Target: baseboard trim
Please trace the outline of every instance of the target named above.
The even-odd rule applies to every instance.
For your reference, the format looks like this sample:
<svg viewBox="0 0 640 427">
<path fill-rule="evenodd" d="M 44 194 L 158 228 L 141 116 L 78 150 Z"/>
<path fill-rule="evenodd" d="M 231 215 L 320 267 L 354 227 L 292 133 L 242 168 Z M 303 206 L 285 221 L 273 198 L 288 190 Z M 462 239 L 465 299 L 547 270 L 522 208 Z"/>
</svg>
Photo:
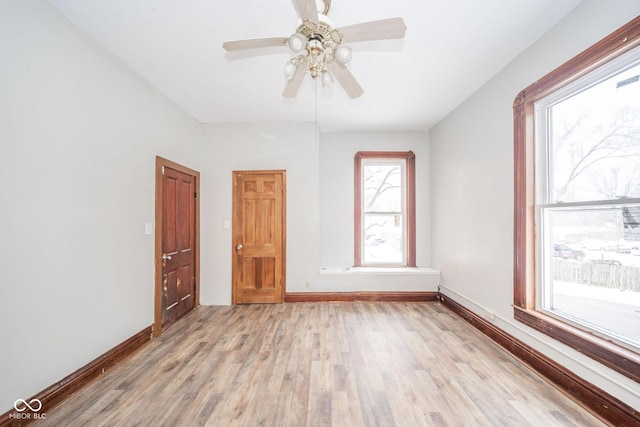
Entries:
<svg viewBox="0 0 640 427">
<path fill-rule="evenodd" d="M 285 294 L 285 302 L 289 303 L 310 302 L 354 302 L 356 301 L 369 302 L 379 301 L 384 302 L 434 302 L 438 300 L 438 292 L 415 292 L 411 291 L 403 292 L 388 292 L 363 291 L 359 292 L 297 292 Z"/>
<path fill-rule="evenodd" d="M 78 391 L 85 387 L 101 375 L 139 349 L 151 339 L 152 326 L 149 326 L 71 374 L 28 399 L 24 399 L 29 402 L 33 399 L 38 399 L 42 404 L 41 413 L 46 413 Z M 0 416 L 0 427 L 13 427 L 29 425 L 36 420 L 30 419 L 15 419 L 18 413 L 14 408 Z"/>
<path fill-rule="evenodd" d="M 444 305 L 509 352 L 532 368 L 554 384 L 591 412 L 615 426 L 640 425 L 640 413 L 633 408 L 580 377 L 536 350 L 512 336 L 447 296 L 440 294 L 439 299 Z"/>
</svg>

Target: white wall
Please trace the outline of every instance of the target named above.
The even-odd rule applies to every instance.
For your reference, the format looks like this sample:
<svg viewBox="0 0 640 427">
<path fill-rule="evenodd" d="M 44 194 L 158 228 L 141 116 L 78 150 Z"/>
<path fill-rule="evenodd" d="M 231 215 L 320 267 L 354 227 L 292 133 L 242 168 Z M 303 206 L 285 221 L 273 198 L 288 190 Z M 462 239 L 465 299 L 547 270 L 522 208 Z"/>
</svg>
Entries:
<svg viewBox="0 0 640 427">
<path fill-rule="evenodd" d="M 318 262 L 318 236 L 319 232 L 318 211 L 318 144 L 315 124 L 311 123 L 293 124 L 236 124 L 204 125 L 204 142 L 202 151 L 201 216 L 201 303 L 206 305 L 231 304 L 231 269 L 233 244 L 231 229 L 224 229 L 224 221 L 232 219 L 232 172 L 236 170 L 258 170 L 279 169 L 286 170 L 287 262 L 286 289 L 291 292 L 300 289 L 317 274 Z"/>
<path fill-rule="evenodd" d="M 231 300 L 231 259 L 234 244 L 231 240 L 231 229 L 223 229 L 224 221 L 232 218 L 232 170 L 287 169 L 287 292 L 332 292 L 398 290 L 438 290 L 433 273 L 396 275 L 319 274 L 320 267 L 349 267 L 353 265 L 353 157 L 358 150 L 411 150 L 416 153 L 417 185 L 417 259 L 419 267 L 429 266 L 429 219 L 428 175 L 429 154 L 427 134 L 422 132 L 316 134 L 315 123 L 294 124 L 216 124 L 204 125 L 204 144 L 202 154 L 202 172 L 201 303 L 206 304 L 229 304 Z"/>
<path fill-rule="evenodd" d="M 416 259 L 418 267 L 428 267 L 430 258 L 429 249 L 429 153 L 428 134 L 424 132 L 346 132 L 321 134 L 320 155 L 320 212 L 321 222 L 320 265 L 326 267 L 353 267 L 354 255 L 354 156 L 359 151 L 413 151 L 416 156 Z"/>
<path fill-rule="evenodd" d="M 0 296 L 3 306 L 0 312 L 0 413 L 12 407 L 14 400 L 32 396 L 153 323 L 154 261 L 153 236 L 144 235 L 145 224 L 154 222 L 155 154 L 198 169 L 202 130 L 197 123 L 66 21 L 43 0 L 3 0 L 0 4 L 0 212 L 0 270 L 2 274 Z"/>
<path fill-rule="evenodd" d="M 640 408 L 640 390 L 636 383 L 578 353 L 514 321 L 512 308 L 513 296 L 513 127 L 512 105 L 515 96 L 524 88 L 635 17 L 640 13 L 640 2 L 633 0 L 610 2 L 586 0 L 561 22 L 522 54 L 431 130 L 432 259 L 434 268 L 441 270 L 442 292 L 481 315 L 487 310 L 497 313 L 496 324 L 635 408 Z"/>
<path fill-rule="evenodd" d="M 353 266 L 354 258 L 354 156 L 359 151 L 413 151 L 416 156 L 416 261 L 418 267 L 430 267 L 429 168 L 429 144 L 427 132 L 346 132 L 321 134 L 320 155 L 320 268 L 344 268 Z M 386 274 L 382 275 L 362 274 L 352 271 L 344 274 L 321 274 L 316 281 L 311 283 L 308 290 L 316 292 L 365 291 L 437 291 L 439 276 L 433 272 Z"/>
</svg>

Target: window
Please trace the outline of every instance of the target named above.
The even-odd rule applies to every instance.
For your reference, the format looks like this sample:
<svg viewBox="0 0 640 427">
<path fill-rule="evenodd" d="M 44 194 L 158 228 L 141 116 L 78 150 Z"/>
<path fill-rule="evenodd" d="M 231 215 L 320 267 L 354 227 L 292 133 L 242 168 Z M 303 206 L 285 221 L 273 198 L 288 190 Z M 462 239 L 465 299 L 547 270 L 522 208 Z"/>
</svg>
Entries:
<svg viewBox="0 0 640 427">
<path fill-rule="evenodd" d="M 415 255 L 415 156 L 413 152 L 358 152 L 354 159 L 355 185 L 355 266 L 416 266 Z"/>
<path fill-rule="evenodd" d="M 640 19 L 636 19 L 520 93 L 514 103 L 515 155 L 515 255 L 514 312 L 517 319 L 555 338 L 635 380 L 640 381 L 640 215 Z"/>
</svg>

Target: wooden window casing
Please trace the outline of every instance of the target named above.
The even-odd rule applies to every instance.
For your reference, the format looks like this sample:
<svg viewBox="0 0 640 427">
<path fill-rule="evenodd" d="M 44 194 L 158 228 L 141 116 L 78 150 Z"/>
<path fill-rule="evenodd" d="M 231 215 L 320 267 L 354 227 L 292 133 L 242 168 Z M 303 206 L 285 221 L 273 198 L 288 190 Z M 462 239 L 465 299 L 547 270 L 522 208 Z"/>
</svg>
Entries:
<svg viewBox="0 0 640 427">
<path fill-rule="evenodd" d="M 411 151 L 404 152 L 386 151 L 359 151 L 354 158 L 354 253 L 354 267 L 362 266 L 362 241 L 363 237 L 362 232 L 362 223 L 363 219 L 362 204 L 363 193 L 362 188 L 362 160 L 369 159 L 397 159 L 406 161 L 405 193 L 406 201 L 406 226 L 405 251 L 406 267 L 416 267 L 416 217 L 415 186 L 415 154 Z"/>
<path fill-rule="evenodd" d="M 640 354 L 545 314 L 536 309 L 536 257 L 536 235 L 535 208 L 536 204 L 534 114 L 534 103 L 539 100 L 621 55 L 640 46 L 640 17 L 637 17 L 627 24 L 545 76 L 519 93 L 514 102 L 514 290 L 514 317 L 525 324 L 565 344 L 640 383 Z"/>
</svg>

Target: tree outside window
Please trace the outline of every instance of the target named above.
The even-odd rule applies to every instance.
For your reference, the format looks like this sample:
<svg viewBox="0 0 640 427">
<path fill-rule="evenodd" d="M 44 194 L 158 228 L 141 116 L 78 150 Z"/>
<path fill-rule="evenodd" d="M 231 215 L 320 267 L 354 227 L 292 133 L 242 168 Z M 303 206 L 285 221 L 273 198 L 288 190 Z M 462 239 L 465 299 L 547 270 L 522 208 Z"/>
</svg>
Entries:
<svg viewBox="0 0 640 427">
<path fill-rule="evenodd" d="M 566 344 L 636 381 L 640 381 L 640 219 L 640 19 L 636 19 L 522 91 L 514 102 L 515 163 L 514 250 L 514 315 L 516 319 Z"/>
<path fill-rule="evenodd" d="M 411 152 L 358 152 L 355 157 L 355 255 L 354 266 L 415 266 L 415 155 Z"/>
</svg>

